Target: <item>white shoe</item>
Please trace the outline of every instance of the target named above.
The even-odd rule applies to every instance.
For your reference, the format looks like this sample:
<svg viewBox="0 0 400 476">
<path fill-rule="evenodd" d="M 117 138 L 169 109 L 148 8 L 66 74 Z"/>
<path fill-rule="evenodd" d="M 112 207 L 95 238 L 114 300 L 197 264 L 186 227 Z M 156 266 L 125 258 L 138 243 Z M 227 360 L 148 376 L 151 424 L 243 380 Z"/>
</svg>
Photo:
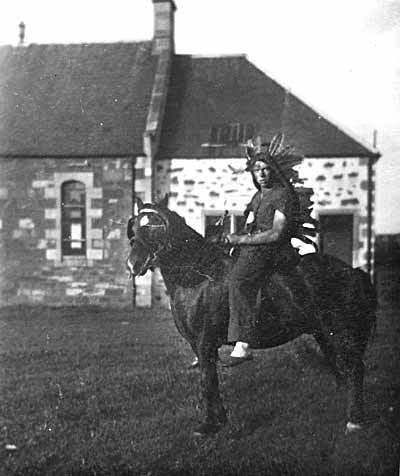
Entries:
<svg viewBox="0 0 400 476">
<path fill-rule="evenodd" d="M 199 361 L 198 357 L 195 357 L 193 361 L 189 364 L 188 368 L 190 369 L 194 369 L 198 367 L 199 365 Z"/>
</svg>

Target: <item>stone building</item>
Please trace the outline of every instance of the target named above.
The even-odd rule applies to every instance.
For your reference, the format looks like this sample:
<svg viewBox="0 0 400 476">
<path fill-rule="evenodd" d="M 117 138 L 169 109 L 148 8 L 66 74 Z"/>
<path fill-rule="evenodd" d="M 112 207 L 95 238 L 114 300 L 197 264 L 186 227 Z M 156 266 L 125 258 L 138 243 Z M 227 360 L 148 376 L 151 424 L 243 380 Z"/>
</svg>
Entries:
<svg viewBox="0 0 400 476">
<path fill-rule="evenodd" d="M 126 280 L 125 261 L 128 247 L 125 235 L 126 222 L 132 212 L 133 192 L 148 202 L 169 192 L 171 207 L 186 218 L 188 223 L 200 232 L 227 208 L 231 214 L 231 231 L 240 227 L 242 211 L 253 193 L 253 186 L 242 170 L 245 162 L 243 144 L 249 137 L 260 135 L 267 139 L 282 131 L 288 143 L 305 156 L 300 172 L 306 185 L 314 188 L 315 213 L 323 225 L 320 243 L 323 250 L 335 254 L 353 265 L 371 269 L 374 234 L 374 165 L 380 154 L 318 113 L 259 70 L 243 56 L 205 58 L 174 54 L 174 13 L 176 8 L 173 0 L 154 0 L 154 39 L 144 42 L 104 44 L 7 46 L 0 48 L 0 252 L 1 265 L 0 288 L 2 305 L 26 302 L 32 303 L 126 305 L 132 301 L 132 284 Z M 159 274 L 149 274 L 137 280 L 136 301 L 139 306 L 166 301 Z"/>
</svg>

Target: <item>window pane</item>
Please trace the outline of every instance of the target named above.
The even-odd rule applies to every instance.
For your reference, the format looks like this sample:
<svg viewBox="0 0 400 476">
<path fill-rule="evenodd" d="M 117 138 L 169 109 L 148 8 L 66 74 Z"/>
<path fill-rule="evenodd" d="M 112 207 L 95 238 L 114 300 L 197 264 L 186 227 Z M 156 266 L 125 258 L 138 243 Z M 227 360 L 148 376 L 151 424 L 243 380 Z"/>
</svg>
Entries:
<svg viewBox="0 0 400 476">
<path fill-rule="evenodd" d="M 220 220 L 223 213 L 220 214 L 222 215 L 206 215 L 205 218 L 205 236 L 213 236 L 218 232 L 220 231 L 220 228 L 216 229 L 216 225 L 219 220 Z M 224 218 L 224 226 L 223 228 L 224 232 L 229 233 L 231 232 L 231 216 L 228 216 Z"/>
<path fill-rule="evenodd" d="M 244 229 L 246 221 L 245 217 L 242 215 L 235 215 L 234 218 L 234 232 L 240 232 Z"/>
<path fill-rule="evenodd" d="M 320 214 L 319 218 L 321 229 L 320 240 L 321 250 L 322 252 L 336 257 L 351 265 L 352 263 L 353 239 L 354 218 L 353 214 L 328 214 L 324 215 Z"/>
<path fill-rule="evenodd" d="M 70 204 L 79 205 L 85 205 L 85 187 L 83 183 L 77 182 L 69 182 L 63 185 L 63 201 L 65 205 L 72 205 Z"/>
<path fill-rule="evenodd" d="M 82 238 L 82 225 L 79 223 L 72 223 L 71 225 L 71 229 L 70 236 L 71 240 L 81 240 Z"/>
<path fill-rule="evenodd" d="M 73 208 L 71 209 L 66 209 L 66 211 L 65 216 L 70 219 L 81 219 L 83 216 L 83 210 L 81 209 Z"/>
<path fill-rule="evenodd" d="M 216 126 L 214 126 L 211 128 L 210 139 L 210 143 L 214 144 L 218 144 L 219 142 L 219 134 L 220 128 Z"/>
<path fill-rule="evenodd" d="M 230 141 L 230 133 L 231 129 L 229 125 L 223 125 L 222 128 L 221 137 L 220 142 L 223 144 L 229 143 Z"/>
<path fill-rule="evenodd" d="M 230 124 L 230 128 L 229 141 L 231 143 L 237 143 L 239 138 L 239 130 L 240 126 L 237 122 L 237 124 Z"/>
<path fill-rule="evenodd" d="M 254 129 L 253 125 L 249 123 L 250 124 L 246 124 L 244 142 L 248 141 L 247 140 L 252 138 L 254 134 Z"/>
<path fill-rule="evenodd" d="M 245 126 L 243 124 L 239 124 L 238 137 L 238 143 L 245 143 L 246 141 Z"/>
</svg>

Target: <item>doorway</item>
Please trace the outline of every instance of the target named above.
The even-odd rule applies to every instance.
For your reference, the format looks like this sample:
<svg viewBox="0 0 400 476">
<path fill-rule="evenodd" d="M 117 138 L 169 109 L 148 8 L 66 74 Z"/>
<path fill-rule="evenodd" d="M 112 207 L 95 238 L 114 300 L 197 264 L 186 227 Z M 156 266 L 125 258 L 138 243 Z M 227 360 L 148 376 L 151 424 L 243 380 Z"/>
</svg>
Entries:
<svg viewBox="0 0 400 476">
<path fill-rule="evenodd" d="M 320 234 L 320 247 L 322 252 L 336 257 L 352 266 L 353 256 L 354 217 L 354 213 L 346 214 L 337 214 L 320 214 L 319 219 L 321 231 Z"/>
</svg>

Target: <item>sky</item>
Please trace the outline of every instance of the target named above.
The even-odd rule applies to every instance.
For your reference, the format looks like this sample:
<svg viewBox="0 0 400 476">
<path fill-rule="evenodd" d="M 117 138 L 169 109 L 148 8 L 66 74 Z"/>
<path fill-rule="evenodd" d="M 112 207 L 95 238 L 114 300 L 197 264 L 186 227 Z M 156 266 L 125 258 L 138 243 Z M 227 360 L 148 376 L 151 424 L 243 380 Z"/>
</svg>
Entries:
<svg viewBox="0 0 400 476">
<path fill-rule="evenodd" d="M 176 53 L 210 55 L 245 54 L 258 67 L 327 118 L 339 125 L 354 137 L 372 145 L 373 131 L 377 130 L 377 148 L 383 154 L 377 165 L 376 224 L 377 233 L 400 233 L 400 187 L 397 182 L 400 177 L 400 0 L 174 0 L 177 5 L 175 35 Z M 153 6 L 151 0 L 60 0 L 3 0 L 0 22 L 0 44 L 18 44 L 18 24 L 23 20 L 26 25 L 26 43 L 61 43 L 133 41 L 151 39 L 153 31 Z"/>
</svg>

